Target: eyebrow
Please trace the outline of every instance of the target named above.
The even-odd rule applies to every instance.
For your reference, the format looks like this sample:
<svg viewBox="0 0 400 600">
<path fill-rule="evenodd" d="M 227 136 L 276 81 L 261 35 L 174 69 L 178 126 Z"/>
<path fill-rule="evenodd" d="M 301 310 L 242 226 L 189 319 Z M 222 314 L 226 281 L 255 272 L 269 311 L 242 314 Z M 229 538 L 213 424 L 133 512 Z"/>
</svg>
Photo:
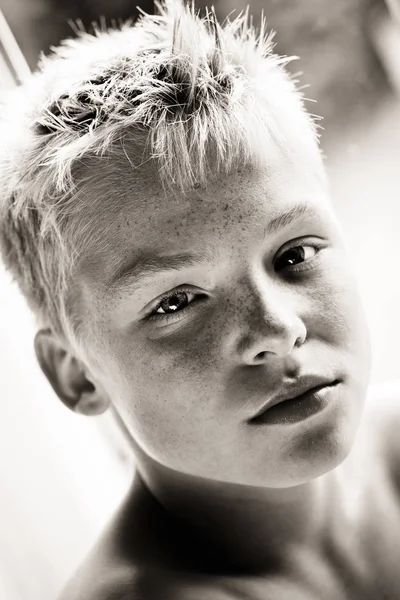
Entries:
<svg viewBox="0 0 400 600">
<path fill-rule="evenodd" d="M 191 253 L 182 253 L 171 255 L 160 255 L 145 251 L 136 256 L 132 261 L 121 265 L 113 275 L 107 285 L 111 292 L 121 291 L 127 287 L 131 290 L 136 290 L 142 287 L 146 280 L 154 278 L 154 276 L 171 271 L 178 271 L 185 268 L 204 265 L 211 262 L 215 261 L 215 254 L 208 250 L 203 250 L 202 252 L 195 255 Z"/>
<path fill-rule="evenodd" d="M 127 288 L 131 291 L 135 291 L 143 286 L 147 279 L 152 279 L 157 275 L 171 271 L 178 271 L 182 269 L 197 266 L 202 266 L 216 261 L 215 253 L 208 249 L 203 249 L 203 251 L 195 255 L 191 253 L 182 253 L 170 255 L 160 255 L 150 251 L 143 251 L 136 255 L 134 259 L 120 265 L 110 278 L 106 285 L 111 293 L 115 293 L 120 292 Z M 264 237 L 271 235 L 283 228 L 300 219 L 306 215 L 311 216 L 315 215 L 316 211 L 309 204 L 303 203 L 295 205 L 288 210 L 272 218 L 265 229 Z"/>
<path fill-rule="evenodd" d="M 274 234 L 281 229 L 288 226 L 295 221 L 300 219 L 305 216 L 316 216 L 316 210 L 307 203 L 299 203 L 282 213 L 281 213 L 270 220 L 265 230 L 265 236 Z"/>
</svg>

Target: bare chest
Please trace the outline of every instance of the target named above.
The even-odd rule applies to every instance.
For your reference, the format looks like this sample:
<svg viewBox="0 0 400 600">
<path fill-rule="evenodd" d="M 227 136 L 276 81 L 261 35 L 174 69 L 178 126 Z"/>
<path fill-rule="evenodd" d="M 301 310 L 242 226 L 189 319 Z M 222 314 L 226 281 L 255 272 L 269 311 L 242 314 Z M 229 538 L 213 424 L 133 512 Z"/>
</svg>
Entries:
<svg viewBox="0 0 400 600">
<path fill-rule="evenodd" d="M 199 576 L 186 573 L 184 577 L 160 577 L 156 588 L 163 591 L 163 597 L 184 600 L 191 598 L 198 600 L 383 600 L 399 600 L 400 593 L 400 500 L 387 483 L 374 475 L 376 486 L 368 495 L 368 486 L 358 498 L 353 498 L 354 504 L 349 505 L 348 517 L 332 525 L 335 535 L 329 535 L 319 554 L 302 552 L 294 558 L 290 573 L 278 573 L 267 578 L 243 576 L 231 577 Z"/>
<path fill-rule="evenodd" d="M 289 573 L 278 573 L 267 578 L 243 576 L 237 577 L 218 577 L 187 573 L 170 572 L 157 568 L 149 569 L 139 582 L 128 569 L 128 576 L 123 575 L 118 584 L 121 590 L 134 590 L 136 595 L 150 600 L 161 597 L 166 599 L 185 600 L 192 598 L 199 600 L 397 600 L 400 596 L 400 494 L 395 491 L 384 474 L 375 472 L 368 478 L 364 478 L 364 485 L 354 485 L 354 496 L 349 498 L 345 512 L 335 516 L 329 524 L 331 530 L 321 546 L 321 552 L 306 553 L 303 549 L 293 555 L 293 563 Z"/>
</svg>

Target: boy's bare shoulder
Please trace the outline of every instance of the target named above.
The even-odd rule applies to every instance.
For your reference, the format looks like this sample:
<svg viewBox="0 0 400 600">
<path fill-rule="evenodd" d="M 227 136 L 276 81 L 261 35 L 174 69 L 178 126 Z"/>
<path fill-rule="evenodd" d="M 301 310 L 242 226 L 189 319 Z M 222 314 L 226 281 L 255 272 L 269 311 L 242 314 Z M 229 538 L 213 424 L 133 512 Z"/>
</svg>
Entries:
<svg viewBox="0 0 400 600">
<path fill-rule="evenodd" d="M 161 518 L 156 512 L 153 502 L 148 496 L 144 497 L 137 491 L 142 489 L 137 485 L 136 493 L 129 495 L 103 532 L 95 545 L 57 600 L 194 600 L 232 600 L 233 596 L 226 589 L 221 578 L 189 570 L 184 558 L 185 553 L 174 552 L 174 544 L 165 546 L 158 530 L 158 537 L 145 523 L 155 522 Z M 174 531 L 163 522 L 170 542 L 174 537 Z"/>
<path fill-rule="evenodd" d="M 240 598 L 251 598 L 263 600 L 316 600 L 316 596 L 305 586 L 301 585 L 298 581 L 292 581 L 288 578 L 280 577 L 274 577 L 270 579 L 252 579 L 184 573 L 185 572 L 171 572 L 158 568 L 134 568 L 112 573 L 102 580 L 100 586 L 97 581 L 90 589 L 66 589 L 66 593 L 58 600 L 236 600 Z"/>
<path fill-rule="evenodd" d="M 129 594 L 133 594 L 137 588 L 136 582 L 139 581 L 140 576 L 138 570 L 132 566 L 128 567 L 124 565 L 123 567 L 119 568 L 102 564 L 97 565 L 93 563 L 88 566 L 85 562 L 63 590 L 57 600 L 121 600 L 126 597 L 129 598 Z M 141 596 L 137 596 L 138 600 Z"/>
<path fill-rule="evenodd" d="M 109 569 L 107 572 L 92 572 L 92 576 L 88 582 L 87 572 L 82 580 L 78 575 L 66 588 L 58 600 L 194 600 L 234 600 L 234 596 L 216 579 L 193 577 L 186 574 L 172 573 L 159 568 L 145 567 L 138 567 L 133 565 Z"/>
</svg>

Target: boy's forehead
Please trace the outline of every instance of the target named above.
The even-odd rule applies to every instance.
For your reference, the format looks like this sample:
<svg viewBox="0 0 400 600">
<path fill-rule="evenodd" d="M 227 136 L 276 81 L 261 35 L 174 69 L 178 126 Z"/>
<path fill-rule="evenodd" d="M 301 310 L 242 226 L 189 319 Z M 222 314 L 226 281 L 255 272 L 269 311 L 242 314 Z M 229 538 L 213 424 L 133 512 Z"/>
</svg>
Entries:
<svg viewBox="0 0 400 600">
<path fill-rule="evenodd" d="M 285 201 L 288 195 L 281 187 L 294 177 L 283 167 L 275 168 L 269 164 L 263 169 L 247 166 L 225 175 L 221 173 L 209 178 L 208 186 L 196 186 L 192 189 L 182 192 L 173 188 L 163 188 L 157 170 L 156 161 L 149 161 L 137 168 L 133 168 L 128 161 L 121 163 L 110 160 L 104 161 L 100 158 L 92 167 L 77 197 L 77 203 L 82 203 L 78 213 L 80 221 L 77 226 L 83 225 L 94 243 L 109 252 L 108 242 L 114 247 L 127 238 L 130 243 L 157 232 L 158 240 L 178 229 L 183 230 L 185 226 L 202 220 L 206 214 L 217 214 L 225 220 L 235 214 L 251 216 L 262 196 L 265 200 L 265 209 L 272 203 L 278 204 L 280 194 Z"/>
<path fill-rule="evenodd" d="M 221 175 L 205 188 L 199 187 L 184 194 L 163 189 L 158 177 L 155 164 L 150 162 L 136 170 L 126 163 L 124 171 L 119 165 L 106 164 L 102 166 L 99 160 L 86 187 L 85 196 L 88 205 L 82 218 L 86 233 L 85 250 L 81 255 L 80 273 L 86 278 L 107 282 L 122 262 L 131 258 L 133 254 L 152 250 L 159 253 L 189 251 L 208 243 L 229 231 L 233 235 L 261 220 L 265 225 L 273 215 L 309 198 L 316 198 L 319 192 L 316 178 L 311 174 L 306 176 L 304 169 L 296 169 L 282 163 L 276 166 L 268 165 L 264 168 L 243 168 L 227 175 Z"/>
</svg>

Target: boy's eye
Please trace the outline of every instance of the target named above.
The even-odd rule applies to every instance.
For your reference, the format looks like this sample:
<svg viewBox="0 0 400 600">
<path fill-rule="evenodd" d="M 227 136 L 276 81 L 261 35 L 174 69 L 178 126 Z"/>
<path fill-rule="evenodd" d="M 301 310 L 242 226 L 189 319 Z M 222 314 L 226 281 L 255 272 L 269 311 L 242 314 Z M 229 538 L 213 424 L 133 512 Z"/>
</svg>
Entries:
<svg viewBox="0 0 400 600">
<path fill-rule="evenodd" d="M 151 311 L 145 318 L 149 321 L 156 320 L 165 320 L 168 322 L 174 322 L 180 318 L 181 313 L 188 311 L 198 303 L 198 302 L 207 297 L 206 295 L 189 289 L 181 289 L 183 288 L 173 290 L 161 297 Z"/>
<path fill-rule="evenodd" d="M 302 244 L 291 248 L 286 251 L 276 260 L 275 265 L 275 269 L 278 270 L 289 267 L 292 267 L 300 263 L 306 262 L 314 257 L 318 253 L 319 246 L 313 245 Z"/>
<path fill-rule="evenodd" d="M 195 297 L 195 294 L 187 291 L 176 291 L 162 299 L 158 306 L 152 313 L 158 315 L 175 313 L 187 307 L 192 299 Z"/>
<path fill-rule="evenodd" d="M 148 320 L 167 318 L 191 308 L 191 305 L 206 297 L 204 294 L 195 293 L 187 289 L 176 289 L 162 297 L 154 308 L 146 318 Z M 313 258 L 324 245 L 316 243 L 312 244 L 306 244 L 304 243 L 290 248 L 282 253 L 275 262 L 274 267 L 276 271 L 288 268 L 295 270 L 302 270 L 302 268 L 296 266 L 302 263 L 309 263 L 310 268 L 313 263 Z"/>
</svg>

